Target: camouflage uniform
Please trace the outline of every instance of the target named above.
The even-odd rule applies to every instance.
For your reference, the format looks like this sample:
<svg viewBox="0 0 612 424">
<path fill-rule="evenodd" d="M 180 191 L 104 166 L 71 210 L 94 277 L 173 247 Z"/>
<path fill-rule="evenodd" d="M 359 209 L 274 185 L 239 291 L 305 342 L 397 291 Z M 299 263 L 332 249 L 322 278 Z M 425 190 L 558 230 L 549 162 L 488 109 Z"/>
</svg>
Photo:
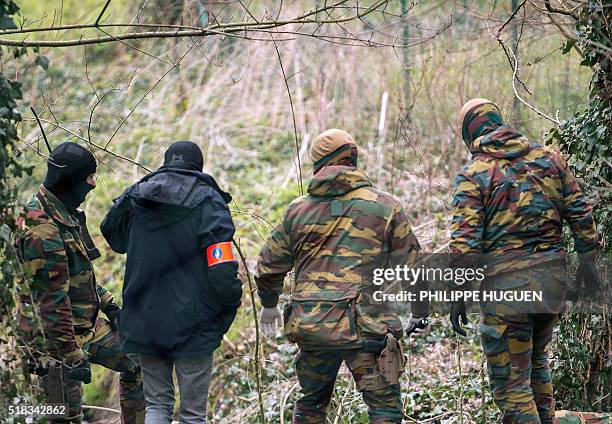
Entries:
<svg viewBox="0 0 612 424">
<path fill-rule="evenodd" d="M 26 276 L 31 278 L 29 286 L 22 296 L 19 310 L 20 327 L 27 339 L 32 340 L 43 334 L 45 342 L 44 351 L 51 359 L 51 365 L 60 363 L 71 364 L 85 358 L 89 361 L 120 372 L 120 396 L 123 421 L 127 423 L 144 422 L 144 399 L 138 361 L 118 351 L 118 333 L 112 330 L 108 321 L 98 316 L 98 311 L 116 307 L 111 293 L 96 283 L 92 266 L 84 240 L 84 234 L 76 217 L 69 214 L 64 205 L 41 184 L 39 191 L 25 206 L 17 220 L 18 230 L 16 235 L 15 246 Z M 64 378 L 64 400 L 69 406 L 68 417 L 58 422 L 80 422 L 83 416 L 81 408 L 82 382 Z M 47 376 L 42 378 L 42 384 L 47 396 L 57 396 L 48 389 L 54 382 Z M 38 357 L 36 366 L 40 369 L 48 369 L 43 357 Z"/>
<path fill-rule="evenodd" d="M 398 378 L 391 384 L 382 376 L 374 354 L 363 352 L 363 341 L 367 339 L 379 340 L 391 332 L 398 341 L 402 334 L 401 323 L 397 316 L 389 312 L 384 304 L 375 304 L 370 295 L 369 272 L 374 267 L 381 266 L 386 253 L 393 252 L 391 261 L 408 263 L 420 248 L 399 203 L 390 195 L 373 188 L 366 174 L 352 166 L 326 166 L 315 174 L 308 187 L 308 194 L 293 201 L 286 210 L 281 224 L 272 232 L 259 257 L 257 284 L 262 305 L 267 308 L 274 307 L 282 290 L 284 277 L 294 267 L 295 277 L 291 289 L 291 298 L 284 311 L 284 331 L 290 341 L 297 343 L 301 347 L 296 366 L 303 396 L 296 402 L 293 423 L 324 423 L 326 409 L 332 396 L 336 375 L 343 360 L 347 363 L 369 409 L 370 420 L 374 423 L 400 423 L 403 416 Z"/>
<path fill-rule="evenodd" d="M 451 252 L 464 254 L 481 253 L 486 255 L 489 267 L 484 285 L 496 290 L 541 289 L 549 302 L 531 311 L 518 311 L 510 304 L 482 304 L 480 328 L 483 349 L 487 357 L 489 376 L 495 402 L 502 411 L 504 423 L 552 423 L 554 415 L 553 391 L 546 349 L 568 288 L 565 272 L 565 253 L 561 231 L 564 220 L 568 222 L 573 232 L 576 250 L 584 256 L 595 250 L 598 245 L 591 209 L 561 154 L 553 148 L 531 143 L 514 129 L 503 124 L 497 106 L 487 102 L 467 114 L 463 124 L 464 138 L 472 154 L 472 160 L 456 178 L 453 208 Z"/>
</svg>

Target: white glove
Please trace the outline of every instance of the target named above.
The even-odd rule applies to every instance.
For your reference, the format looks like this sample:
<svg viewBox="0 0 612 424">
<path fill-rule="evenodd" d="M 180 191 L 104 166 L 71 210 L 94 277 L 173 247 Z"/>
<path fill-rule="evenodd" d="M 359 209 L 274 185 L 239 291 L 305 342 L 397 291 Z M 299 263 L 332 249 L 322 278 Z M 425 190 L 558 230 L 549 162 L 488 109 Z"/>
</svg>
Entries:
<svg viewBox="0 0 612 424">
<path fill-rule="evenodd" d="M 282 315 L 280 310 L 278 306 L 272 308 L 268 308 L 262 307 L 260 314 L 260 327 L 264 334 L 265 335 L 270 338 L 274 337 L 276 333 L 278 325 L 282 325 Z"/>
<path fill-rule="evenodd" d="M 411 314 L 409 319 L 404 330 L 405 334 L 409 337 L 413 334 L 416 336 L 424 336 L 430 333 L 431 329 L 431 326 L 427 317 L 415 317 Z M 421 327 L 422 323 L 422 319 L 426 321 L 426 327 Z"/>
</svg>

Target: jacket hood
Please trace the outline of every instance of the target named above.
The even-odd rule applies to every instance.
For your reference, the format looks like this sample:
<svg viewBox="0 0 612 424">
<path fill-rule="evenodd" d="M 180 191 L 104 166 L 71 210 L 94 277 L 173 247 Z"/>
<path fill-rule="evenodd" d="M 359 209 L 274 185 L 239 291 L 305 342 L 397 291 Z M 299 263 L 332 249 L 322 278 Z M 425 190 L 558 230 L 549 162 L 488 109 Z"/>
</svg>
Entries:
<svg viewBox="0 0 612 424">
<path fill-rule="evenodd" d="M 225 202 L 229 203 L 232 199 L 230 194 L 220 189 L 215 180 L 209 175 L 202 172 L 170 168 L 165 167 L 148 175 L 130 188 L 127 194 L 131 198 L 136 213 L 144 218 L 142 222 L 148 228 L 159 228 L 170 224 L 182 219 L 192 211 L 207 198 L 210 188 L 218 192 Z"/>
<path fill-rule="evenodd" d="M 509 159 L 523 156 L 531 150 L 531 146 L 527 138 L 508 125 L 503 125 L 494 131 L 479 137 L 472 142 L 470 146 L 470 152 L 474 155 L 485 155 L 500 158 L 504 158 Z"/>
<path fill-rule="evenodd" d="M 315 174 L 310 182 L 307 190 L 310 195 L 317 196 L 339 196 L 361 187 L 372 186 L 368 176 L 362 171 L 350 166 L 345 166 L 337 165 L 335 166 L 327 166 L 323 168 Z"/>
</svg>

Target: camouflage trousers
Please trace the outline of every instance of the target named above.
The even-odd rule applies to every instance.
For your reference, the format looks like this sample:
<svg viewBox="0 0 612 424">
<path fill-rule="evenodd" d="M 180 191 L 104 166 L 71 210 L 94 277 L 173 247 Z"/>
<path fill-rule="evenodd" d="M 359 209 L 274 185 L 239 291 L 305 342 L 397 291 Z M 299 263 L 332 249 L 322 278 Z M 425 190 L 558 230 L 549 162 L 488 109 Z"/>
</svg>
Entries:
<svg viewBox="0 0 612 424">
<path fill-rule="evenodd" d="M 333 395 L 336 377 L 342 364 L 345 360 L 358 388 L 363 376 L 379 373 L 377 366 L 363 366 L 363 356 L 374 356 L 374 354 L 362 352 L 358 349 L 336 350 L 325 349 L 327 350 L 300 350 L 296 360 L 296 372 L 301 388 L 302 397 L 296 402 L 293 415 L 293 424 L 321 424 L 325 422 L 326 410 Z M 367 405 L 371 424 L 402 423 L 403 409 L 400 394 L 399 384 L 389 385 L 383 385 L 379 388 L 373 389 L 360 389 L 364 400 Z"/>
<path fill-rule="evenodd" d="M 122 353 L 119 349 L 119 333 L 112 330 L 108 321 L 102 318 L 98 318 L 95 325 L 95 334 L 92 340 L 84 345 L 83 349 L 87 354 L 89 363 L 97 364 L 120 373 L 119 391 L 121 415 L 121 423 L 126 424 L 143 424 L 145 416 L 145 400 L 138 356 Z M 52 377 L 62 381 L 50 381 L 51 374 L 41 378 L 43 388 L 48 399 L 53 399 L 58 397 L 57 393 L 50 393 L 50 387 L 63 386 L 63 403 L 68 404 L 68 415 L 64 418 L 50 420 L 54 423 L 79 423 L 83 420 L 82 403 L 83 388 L 81 382 L 67 378 L 64 371 L 63 376 Z"/>
<path fill-rule="evenodd" d="M 487 361 L 488 374 L 495 402 L 502 412 L 502 424 L 553 424 L 554 416 L 553 390 L 547 350 L 547 346 L 552 337 L 554 327 L 558 319 L 558 314 L 523 314 L 503 315 L 481 314 L 480 329 L 482 345 Z"/>
</svg>

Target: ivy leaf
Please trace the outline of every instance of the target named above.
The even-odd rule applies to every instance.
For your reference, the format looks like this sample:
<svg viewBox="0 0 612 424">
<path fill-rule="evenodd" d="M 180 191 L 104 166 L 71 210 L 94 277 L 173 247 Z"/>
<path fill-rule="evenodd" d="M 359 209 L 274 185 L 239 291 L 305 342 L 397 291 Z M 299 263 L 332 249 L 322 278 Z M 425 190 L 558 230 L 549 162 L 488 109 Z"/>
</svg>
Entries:
<svg viewBox="0 0 612 424">
<path fill-rule="evenodd" d="M 17 13 L 20 9 L 19 7 L 14 1 L 10 0 L 8 3 L 8 9 L 7 11 L 9 15 L 13 15 Z"/>
<path fill-rule="evenodd" d="M 5 15 L 0 18 L 0 29 L 4 30 L 9 29 L 17 29 L 17 27 L 12 17 L 8 16 Z"/>
<path fill-rule="evenodd" d="M 562 51 L 562 53 L 563 55 L 568 53 L 576 43 L 577 40 L 575 39 L 568 39 L 564 44 Z"/>
<path fill-rule="evenodd" d="M 6 224 L 2 224 L 2 226 L 0 226 L 0 239 L 7 243 L 10 241 L 11 230 L 9 226 Z"/>
<path fill-rule="evenodd" d="M 605 125 L 602 125 L 598 127 L 596 131 L 596 135 L 597 139 L 602 140 L 603 140 L 603 136 L 606 131 L 606 129 Z"/>
<path fill-rule="evenodd" d="M 18 58 L 23 55 L 27 53 L 27 48 L 25 47 L 15 47 L 13 50 L 13 54 L 15 58 Z"/>
<path fill-rule="evenodd" d="M 49 59 L 45 56 L 40 55 L 36 57 L 35 63 L 40 66 L 46 71 L 48 70 L 49 64 Z"/>
</svg>

